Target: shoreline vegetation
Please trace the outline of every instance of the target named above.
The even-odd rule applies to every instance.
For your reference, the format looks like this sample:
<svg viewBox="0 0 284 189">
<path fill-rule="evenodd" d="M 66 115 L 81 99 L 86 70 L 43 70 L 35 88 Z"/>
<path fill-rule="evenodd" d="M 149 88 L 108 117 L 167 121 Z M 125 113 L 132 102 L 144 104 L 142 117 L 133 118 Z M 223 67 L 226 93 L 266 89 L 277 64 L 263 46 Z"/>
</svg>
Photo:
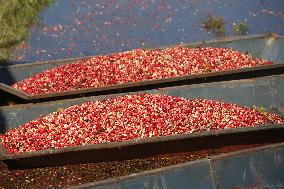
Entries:
<svg viewBox="0 0 284 189">
<path fill-rule="evenodd" d="M 9 65 L 10 52 L 14 49 L 16 45 L 20 44 L 29 34 L 29 28 L 34 25 L 38 24 L 39 20 L 38 17 L 38 13 L 51 4 L 54 0 L 0 0 L 0 21 L 1 25 L 0 26 L 0 65 Z"/>
</svg>

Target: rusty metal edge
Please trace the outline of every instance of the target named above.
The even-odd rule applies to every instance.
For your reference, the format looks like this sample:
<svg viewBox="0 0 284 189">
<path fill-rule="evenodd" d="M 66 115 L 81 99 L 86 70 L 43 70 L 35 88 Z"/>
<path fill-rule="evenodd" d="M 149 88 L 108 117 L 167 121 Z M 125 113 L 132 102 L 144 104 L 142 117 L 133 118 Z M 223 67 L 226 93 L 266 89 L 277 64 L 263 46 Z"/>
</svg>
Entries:
<svg viewBox="0 0 284 189">
<path fill-rule="evenodd" d="M 222 136 L 234 134 L 238 134 L 252 132 L 266 131 L 277 130 L 284 131 L 284 124 L 267 124 L 265 125 L 261 125 L 254 127 L 227 129 L 215 131 L 209 131 L 193 133 L 184 134 L 180 134 L 172 136 L 163 136 L 151 138 L 143 139 L 135 139 L 127 141 L 121 142 L 114 142 L 98 144 L 83 145 L 72 147 L 68 147 L 55 149 L 39 150 L 41 151 L 23 153 L 17 154 L 13 154 L 9 152 L 3 147 L 0 141 L 0 161 L 7 160 L 24 159 L 34 157 L 51 155 L 58 154 L 62 154 L 72 152 L 93 151 L 103 149 L 110 149 L 134 146 L 144 144 L 148 144 L 161 142 L 168 141 L 175 141 L 187 139 L 203 138 L 207 137 Z"/>
<path fill-rule="evenodd" d="M 282 147 L 284 147 L 284 142 L 280 142 L 280 143 L 266 145 L 264 146 L 256 147 L 248 149 L 245 149 L 227 153 L 226 154 L 214 155 L 210 157 L 183 163 L 178 164 L 164 167 L 146 171 L 131 174 L 124 176 L 111 178 L 99 181 L 92 182 L 74 186 L 68 187 L 68 189 L 81 189 L 93 187 L 100 187 L 98 186 L 113 184 L 126 180 L 136 179 L 138 177 L 143 177 L 152 175 L 173 170 L 182 168 L 196 164 L 203 163 L 208 163 L 210 167 L 210 170 L 213 183 L 212 183 L 214 186 L 214 181 L 216 178 L 214 171 L 214 167 L 211 166 L 212 162 L 227 158 L 243 155 L 244 154 L 253 153 L 266 150 L 276 149 Z"/>
<path fill-rule="evenodd" d="M 26 100 L 29 99 L 30 95 L 27 93 L 23 91 L 21 91 L 10 86 L 2 83 L 0 83 L 0 90 L 2 90 L 6 92 L 21 98 Z"/>
<path fill-rule="evenodd" d="M 230 76 L 238 74 L 238 77 L 250 78 L 249 73 L 251 73 L 263 71 L 262 75 L 265 74 L 264 71 L 272 75 L 274 73 L 269 71 L 275 71 L 283 73 L 284 63 L 279 63 L 281 64 L 277 64 L 258 66 L 250 68 L 244 68 L 233 70 L 224 71 L 190 75 L 176 77 L 159 79 L 147 80 L 139 82 L 124 83 L 120 84 L 111 85 L 100 87 L 95 87 L 61 92 L 42 94 L 34 95 L 30 95 L 26 93 L 19 90 L 13 88 L 5 84 L 0 83 L 0 89 L 1 89 L 7 92 L 23 99 L 32 101 L 33 100 L 39 100 L 43 99 L 60 97 L 67 96 L 99 92 L 115 90 L 119 90 L 133 88 L 137 88 L 145 86 L 149 86 L 167 84 L 179 82 L 186 82 L 193 83 L 197 80 L 204 79 L 204 82 L 208 82 L 205 80 L 212 78 L 220 79 L 220 81 L 223 81 L 225 76 L 230 77 Z"/>
</svg>

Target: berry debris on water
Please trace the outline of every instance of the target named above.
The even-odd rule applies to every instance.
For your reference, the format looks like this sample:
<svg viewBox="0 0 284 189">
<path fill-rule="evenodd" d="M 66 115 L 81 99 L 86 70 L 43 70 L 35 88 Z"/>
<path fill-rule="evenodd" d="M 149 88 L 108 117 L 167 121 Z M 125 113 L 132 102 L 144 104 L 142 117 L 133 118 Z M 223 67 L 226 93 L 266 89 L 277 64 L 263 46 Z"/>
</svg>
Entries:
<svg viewBox="0 0 284 189">
<path fill-rule="evenodd" d="M 168 96 L 156 94 L 137 94 L 135 95 L 119 96 L 119 97 L 92 102 L 87 102 L 80 105 L 75 105 L 63 110 L 58 111 L 29 122 L 0 136 L 3 146 L 12 153 L 18 153 L 35 151 L 39 150 L 91 144 L 96 144 L 108 142 L 118 142 L 127 140 L 180 134 L 243 127 L 262 125 L 272 123 L 283 123 L 284 120 L 276 114 L 260 111 L 256 108 L 243 107 L 233 104 L 225 103 L 217 101 L 201 99 L 186 99 L 178 97 Z"/>
<path fill-rule="evenodd" d="M 98 56 L 70 64 L 66 64 L 37 74 L 24 80 L 13 84 L 12 87 L 32 95 L 37 94 L 66 91 L 80 89 L 132 82 L 136 82 L 153 79 L 157 79 L 194 74 L 198 74 L 216 71 L 221 71 L 271 64 L 273 62 L 252 58 L 249 54 L 236 51 L 231 49 L 219 48 L 195 48 L 175 47 L 161 50 L 143 50 L 139 49 L 103 56 Z"/>
</svg>

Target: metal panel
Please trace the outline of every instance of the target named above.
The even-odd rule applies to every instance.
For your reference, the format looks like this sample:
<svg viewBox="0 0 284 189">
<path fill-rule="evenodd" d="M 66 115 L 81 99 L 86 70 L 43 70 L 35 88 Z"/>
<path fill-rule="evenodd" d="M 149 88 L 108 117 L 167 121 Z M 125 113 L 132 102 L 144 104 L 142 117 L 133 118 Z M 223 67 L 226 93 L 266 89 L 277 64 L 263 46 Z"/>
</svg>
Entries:
<svg viewBox="0 0 284 189">
<path fill-rule="evenodd" d="M 256 57 L 264 59 L 273 61 L 274 63 L 278 63 L 284 60 L 284 56 L 283 52 L 284 46 L 284 38 L 282 37 L 278 38 L 277 35 L 272 35 L 262 38 L 264 39 L 256 38 L 252 38 L 248 36 L 242 40 L 222 41 L 209 43 L 211 47 L 233 48 L 239 51 L 245 52 L 249 52 L 253 57 Z M 201 44 L 200 46 L 208 46 L 208 43 L 205 42 L 205 44 Z"/>
<path fill-rule="evenodd" d="M 244 153 L 231 154 L 223 156 L 216 158 L 211 161 L 211 165 L 215 170 L 215 180 L 216 188 L 249 188 L 253 189 L 260 188 L 284 188 L 284 173 L 283 175 L 284 167 L 284 148 L 282 147 L 280 148 L 264 148 L 260 151 L 255 151 Z"/>
<path fill-rule="evenodd" d="M 200 160 L 153 170 L 122 177 L 115 178 L 71 187 L 73 189 L 104 189 L 117 188 L 121 189 L 140 188 L 146 189 L 155 188 L 169 189 L 184 188 L 184 189 L 191 188 L 199 189 L 208 188 L 222 189 L 231 188 L 248 188 L 252 189 L 261 188 L 284 188 L 284 177 L 283 173 L 284 167 L 284 143 L 279 143 L 262 147 L 214 156 L 209 159 Z M 147 183 L 153 183 L 153 179 L 157 181 L 155 186 Z"/>
<path fill-rule="evenodd" d="M 164 88 L 159 90 L 159 94 L 160 93 L 173 96 L 177 96 L 187 98 L 200 98 L 211 99 L 233 103 L 234 103 L 246 106 L 262 106 L 268 109 L 279 108 L 284 108 L 284 73 L 283 75 L 263 77 L 248 79 L 217 82 L 189 85 L 191 86 L 181 86 Z"/>
<path fill-rule="evenodd" d="M 164 189 L 168 189 L 172 188 L 177 189 L 186 187 L 187 188 L 193 188 L 197 189 L 200 188 L 213 189 L 213 183 L 211 178 L 210 165 L 208 160 L 196 161 L 192 163 L 188 163 L 172 166 L 170 168 L 164 168 L 153 171 L 148 171 L 144 173 L 146 174 L 141 173 L 135 174 L 122 178 L 122 182 L 117 179 L 112 179 L 113 183 L 105 185 L 104 181 L 102 182 L 98 182 L 95 187 L 93 184 L 85 184 L 82 188 L 114 189 L 115 188 L 119 189 L 128 188 L 147 188 Z M 80 186 L 75 188 L 81 188 Z"/>
</svg>

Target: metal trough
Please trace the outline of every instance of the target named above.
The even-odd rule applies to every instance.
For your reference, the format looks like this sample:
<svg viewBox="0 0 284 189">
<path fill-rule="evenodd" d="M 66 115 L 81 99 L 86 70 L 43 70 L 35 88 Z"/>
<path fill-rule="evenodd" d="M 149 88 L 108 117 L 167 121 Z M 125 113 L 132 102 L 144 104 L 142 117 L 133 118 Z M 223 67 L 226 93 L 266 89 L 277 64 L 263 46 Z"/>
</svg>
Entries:
<svg viewBox="0 0 284 189">
<path fill-rule="evenodd" d="M 40 116 L 45 115 L 63 108 L 89 101 L 94 101 L 107 98 L 112 98 L 116 96 L 144 93 L 156 94 L 160 94 L 183 97 L 184 98 L 201 98 L 217 100 L 230 103 L 234 103 L 245 106 L 261 106 L 270 111 L 280 114 L 284 117 L 284 89 L 283 85 L 284 81 L 284 74 L 276 75 L 246 79 L 206 83 L 189 85 L 173 86 L 148 90 L 143 90 L 135 92 L 119 93 L 118 94 L 94 96 L 72 99 L 60 100 L 35 104 L 26 104 L 11 106 L 6 106 L 0 107 L 0 133 L 5 132 Z"/>
<path fill-rule="evenodd" d="M 209 153 L 223 150 L 228 151 L 228 148 L 235 149 L 241 149 L 250 146 L 255 146 L 284 141 L 284 124 L 276 125 L 263 126 L 252 128 L 244 128 L 220 131 L 178 135 L 176 136 L 161 137 L 139 140 L 134 140 L 118 143 L 110 143 L 95 145 L 89 145 L 74 147 L 39 151 L 37 152 L 14 155 L 7 153 L 3 148 L 1 151 L 1 159 L 10 165 L 17 166 L 21 168 L 32 167 L 42 167 L 46 166 L 103 161 L 107 161 L 127 159 L 160 155 L 179 152 L 189 152 L 196 153 L 205 152 Z M 59 108 L 64 108 L 74 104 L 79 104 L 85 101 L 90 101 L 122 95 L 137 93 L 156 93 L 189 98 L 203 98 L 212 99 L 249 106 L 262 106 L 271 111 L 284 115 L 284 100 L 283 96 L 284 92 L 283 84 L 284 78 L 284 74 L 246 79 L 178 86 L 174 87 L 165 87 L 161 89 L 155 89 L 136 92 L 115 94 L 116 95 L 106 95 L 73 99 L 61 100 L 37 104 L 30 104 L 0 107 L 1 126 L 2 132 L 18 127 L 19 125 L 36 118 L 40 115 L 44 115 L 57 110 Z"/>
<path fill-rule="evenodd" d="M 239 51 L 248 52 L 256 57 L 273 61 L 276 65 L 271 65 L 220 72 L 214 72 L 210 73 L 187 76 L 153 80 L 131 83 L 120 84 L 96 88 L 80 89 L 69 91 L 54 93 L 34 95 L 30 95 L 21 91 L 15 89 L 9 86 L 11 84 L 48 69 L 64 64 L 84 59 L 85 58 L 64 60 L 49 62 L 37 63 L 11 66 L 5 67 L 0 67 L 0 92 L 2 97 L 0 101 L 4 104 L 9 101 L 16 103 L 39 102 L 48 101 L 66 98 L 66 97 L 70 98 L 95 95 L 110 94 L 140 90 L 141 88 L 146 89 L 151 89 L 159 87 L 188 84 L 192 84 L 226 80 L 250 78 L 260 76 L 266 76 L 274 74 L 281 74 L 284 70 L 284 37 L 278 36 L 274 34 L 267 35 L 261 35 L 241 37 L 234 37 L 226 38 L 223 40 L 202 42 L 184 45 L 184 46 L 189 47 L 206 46 L 217 47 L 234 48 Z"/>
<path fill-rule="evenodd" d="M 182 134 L 174 136 L 157 137 L 146 139 L 132 140 L 124 142 L 116 142 L 93 145 L 85 145 L 74 147 L 69 147 L 58 149 L 43 150 L 29 153 L 12 154 L 0 147 L 0 159 L 6 163 L 12 168 L 20 168 L 20 169 L 37 167 L 56 166 L 83 163 L 100 162 L 105 161 L 124 160 L 129 159 L 151 157 L 161 155 L 188 152 L 195 154 L 211 154 L 217 152 L 225 152 L 247 148 L 253 146 L 259 146 L 272 143 L 283 142 L 284 136 L 284 124 L 277 124 L 273 125 L 266 125 L 264 126 L 223 130 L 219 131 L 207 132 L 188 134 Z"/>
<path fill-rule="evenodd" d="M 214 156 L 209 159 L 204 159 L 153 170 L 121 177 L 70 187 L 70 189 L 112 189 L 117 188 L 121 189 L 140 188 L 148 189 L 153 188 L 169 189 L 182 188 L 190 188 L 201 189 L 205 188 L 209 189 L 230 188 L 284 188 L 284 177 L 283 172 L 284 168 L 284 164 L 283 160 L 284 156 L 284 143 L 280 143 L 267 146 L 220 155 Z"/>
</svg>

